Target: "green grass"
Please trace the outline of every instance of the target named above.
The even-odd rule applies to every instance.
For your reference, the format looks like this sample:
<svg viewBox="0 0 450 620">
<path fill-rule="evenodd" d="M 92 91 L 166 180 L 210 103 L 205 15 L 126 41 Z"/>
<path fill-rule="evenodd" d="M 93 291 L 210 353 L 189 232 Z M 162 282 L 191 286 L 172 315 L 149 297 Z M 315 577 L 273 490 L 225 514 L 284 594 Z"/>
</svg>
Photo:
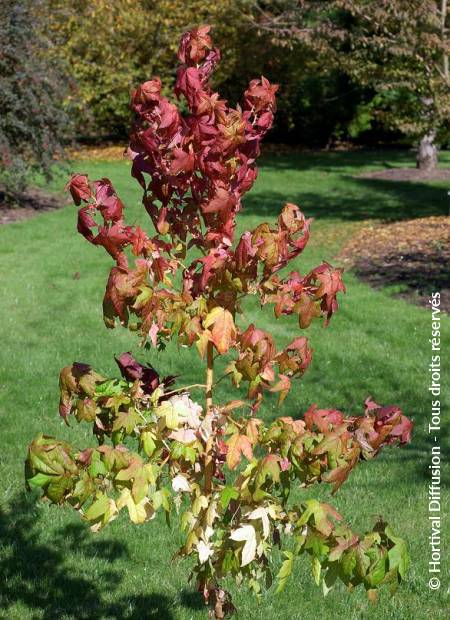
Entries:
<svg viewBox="0 0 450 620">
<path fill-rule="evenodd" d="M 131 526 L 124 514 L 99 535 L 92 535 L 74 512 L 40 503 L 24 492 L 23 466 L 27 445 L 40 430 L 87 445 L 93 440 L 83 427 L 65 429 L 57 413 L 59 368 L 76 360 L 89 362 L 105 373 L 116 371 L 112 355 L 138 347 L 135 337 L 123 329 L 105 330 L 101 316 L 101 299 L 111 261 L 103 251 L 87 244 L 75 231 L 76 209 L 69 207 L 0 229 L 0 418 L 2 444 L 0 454 L 0 617 L 7 619 L 156 619 L 183 620 L 205 618 L 205 612 L 194 589 L 187 583 L 188 564 L 170 561 L 180 539 L 176 529 L 169 530 L 161 520 L 138 527 Z M 259 603 L 242 588 L 232 588 L 240 617 L 245 620 L 350 619 L 417 619 L 448 617 L 446 609 L 448 578 L 444 571 L 439 593 L 428 590 L 428 535 L 427 492 L 430 443 L 426 430 L 430 407 L 428 384 L 430 313 L 397 299 L 388 290 L 375 291 L 346 273 L 347 294 L 327 330 L 316 325 L 309 333 L 316 354 L 311 368 L 286 401 L 282 414 L 300 416 L 312 402 L 358 414 L 367 395 L 382 403 L 397 403 L 416 421 L 412 445 L 403 450 L 386 450 L 376 461 L 362 464 L 332 501 L 354 527 L 363 531 L 381 513 L 409 543 L 413 563 L 406 581 L 393 598 L 383 591 L 376 607 L 368 603 L 364 591 L 347 592 L 341 587 L 324 598 L 311 579 L 307 558 L 298 560 L 294 575 L 283 595 L 266 594 Z M 296 201 L 310 217 L 314 215 L 313 240 L 299 262 L 301 272 L 323 260 L 332 260 L 342 244 L 365 219 L 390 220 L 448 213 L 446 183 L 403 183 L 356 179 L 351 176 L 368 169 L 408 164 L 410 153 L 375 153 L 309 154 L 266 158 L 239 221 L 241 228 L 253 226 L 263 218 L 274 220 L 284 201 Z M 130 180 L 127 163 L 79 162 L 73 168 L 96 177 L 109 176 L 129 209 L 127 222 L 146 222 L 136 182 Z M 187 384 L 198 381 L 201 368 L 196 353 L 170 347 L 166 353 L 147 356 L 162 373 L 182 374 Z M 250 303 L 245 307 L 245 321 L 254 321 L 273 332 L 282 343 L 298 332 L 294 321 L 275 323 L 271 314 Z M 270 397 L 262 411 L 267 420 L 282 413 Z M 448 317 L 442 323 L 446 351 L 450 342 Z M 449 410 L 449 391 L 442 395 L 443 411 Z M 222 381 L 219 397 L 225 397 L 228 388 Z M 319 496 L 330 499 L 329 490 L 323 488 Z M 61 189 L 61 178 L 51 188 Z"/>
</svg>

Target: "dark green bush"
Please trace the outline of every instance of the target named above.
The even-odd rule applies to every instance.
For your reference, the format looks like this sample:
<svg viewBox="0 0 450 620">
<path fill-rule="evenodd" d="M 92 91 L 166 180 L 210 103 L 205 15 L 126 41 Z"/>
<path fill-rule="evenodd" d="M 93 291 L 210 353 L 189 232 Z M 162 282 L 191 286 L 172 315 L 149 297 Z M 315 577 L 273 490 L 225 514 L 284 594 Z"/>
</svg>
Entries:
<svg viewBox="0 0 450 620">
<path fill-rule="evenodd" d="M 61 105 L 67 90 L 67 82 L 59 64 L 47 53 L 51 44 L 44 34 L 47 11 L 46 2 L 27 0 L 2 0 L 0 5 L 0 182 L 3 194 L 11 199 L 23 189 L 32 173 L 40 173 L 50 178 L 55 157 L 62 157 L 64 140 L 69 136 L 69 118 Z"/>
</svg>

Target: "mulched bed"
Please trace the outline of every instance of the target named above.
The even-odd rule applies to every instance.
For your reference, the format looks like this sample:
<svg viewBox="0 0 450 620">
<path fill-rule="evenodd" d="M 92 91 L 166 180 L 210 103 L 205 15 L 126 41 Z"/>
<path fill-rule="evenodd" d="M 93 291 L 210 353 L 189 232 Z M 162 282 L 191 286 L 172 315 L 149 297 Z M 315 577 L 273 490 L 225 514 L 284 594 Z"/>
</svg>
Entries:
<svg viewBox="0 0 450 620">
<path fill-rule="evenodd" d="M 0 225 L 23 220 L 28 219 L 40 213 L 57 209 L 63 207 L 67 202 L 53 193 L 49 193 L 42 189 L 33 187 L 25 190 L 18 198 L 18 204 L 12 205 L 2 200 L 2 193 L 0 189 Z"/>
<path fill-rule="evenodd" d="M 84 161 L 82 160 L 115 161 L 127 160 L 124 154 L 127 148 L 128 144 L 104 144 L 97 146 L 90 146 L 86 145 L 80 148 L 72 149 L 68 149 L 68 158 L 71 160 Z"/>
<path fill-rule="evenodd" d="M 426 173 L 416 168 L 390 168 L 361 174 L 356 177 L 357 178 L 375 179 L 397 181 L 415 181 L 450 180 L 450 169 L 438 169 L 430 173 Z"/>
<path fill-rule="evenodd" d="M 402 291 L 398 295 L 420 305 L 429 306 L 428 299 L 431 291 L 438 289 L 441 293 L 441 309 L 450 312 L 450 217 L 440 216 L 414 219 L 390 224 L 380 224 L 364 227 L 344 246 L 339 258 L 346 267 L 352 267 L 360 278 L 377 287 L 385 285 L 402 285 Z"/>
</svg>

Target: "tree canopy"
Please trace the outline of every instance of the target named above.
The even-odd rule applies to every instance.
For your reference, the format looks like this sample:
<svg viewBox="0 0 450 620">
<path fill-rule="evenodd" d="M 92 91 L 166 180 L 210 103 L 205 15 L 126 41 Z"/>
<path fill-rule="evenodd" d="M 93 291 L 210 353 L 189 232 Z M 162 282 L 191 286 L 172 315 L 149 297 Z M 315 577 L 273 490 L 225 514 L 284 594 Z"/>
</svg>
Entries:
<svg viewBox="0 0 450 620">
<path fill-rule="evenodd" d="M 437 162 L 436 143 L 448 140 L 450 113 L 450 91 L 448 22 L 449 18 L 447 0 L 333 0 L 328 2 L 304 0 L 297 2 L 290 0 L 279 0 L 273 3 L 253 2 L 254 25 L 257 30 L 271 33 L 275 44 L 292 46 L 292 41 L 300 41 L 331 67 L 339 67 L 360 88 L 366 88 L 369 96 L 360 108 L 367 118 L 376 120 L 390 130 L 397 130 L 419 144 L 418 165 L 427 168 L 433 168 Z"/>
</svg>

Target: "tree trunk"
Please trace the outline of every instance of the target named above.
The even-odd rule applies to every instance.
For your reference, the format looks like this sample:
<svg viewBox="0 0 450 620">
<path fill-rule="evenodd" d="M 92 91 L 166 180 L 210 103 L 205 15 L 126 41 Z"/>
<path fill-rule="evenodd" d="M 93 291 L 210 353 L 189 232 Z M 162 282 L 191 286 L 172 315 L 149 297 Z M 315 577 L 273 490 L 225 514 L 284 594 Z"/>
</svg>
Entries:
<svg viewBox="0 0 450 620">
<path fill-rule="evenodd" d="M 212 480 L 215 468 L 215 463 L 212 452 L 213 452 L 213 445 L 214 437 L 212 433 L 206 442 L 205 451 L 204 488 L 204 492 L 207 497 L 211 493 L 212 485 Z M 213 409 L 212 390 L 214 374 L 214 356 L 213 344 L 210 340 L 207 345 L 207 359 L 206 382 L 206 409 L 207 413 L 211 414 Z"/>
<path fill-rule="evenodd" d="M 207 359 L 206 382 L 206 408 L 208 412 L 212 409 L 213 404 L 212 395 L 212 391 L 214 372 L 214 361 L 213 357 L 214 353 L 213 344 L 210 340 L 207 345 Z"/>
<path fill-rule="evenodd" d="M 448 0 L 441 0 L 441 38 L 443 49 L 443 74 L 446 81 L 449 82 L 449 78 L 450 74 L 449 69 L 449 59 L 447 51 L 447 32 L 446 23 L 448 7 Z"/>
<path fill-rule="evenodd" d="M 416 161 L 418 169 L 426 173 L 432 172 L 436 169 L 438 161 L 438 149 L 435 143 L 436 131 L 430 131 L 422 137 L 419 144 Z"/>
</svg>

